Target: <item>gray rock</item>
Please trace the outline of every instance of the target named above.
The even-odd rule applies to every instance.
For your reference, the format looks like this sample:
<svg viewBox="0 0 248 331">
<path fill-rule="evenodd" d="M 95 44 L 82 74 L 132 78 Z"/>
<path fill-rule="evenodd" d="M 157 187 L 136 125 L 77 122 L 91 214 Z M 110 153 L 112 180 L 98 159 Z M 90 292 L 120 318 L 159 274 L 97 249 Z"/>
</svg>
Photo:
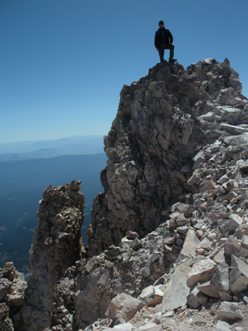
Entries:
<svg viewBox="0 0 248 331">
<path fill-rule="evenodd" d="M 218 265 L 213 276 L 211 280 L 211 285 L 215 287 L 218 290 L 222 292 L 228 292 L 230 288 L 229 281 L 229 266 L 225 263 Z"/>
<path fill-rule="evenodd" d="M 227 124 L 225 123 L 221 123 L 220 128 L 221 129 L 227 131 L 229 134 L 234 135 L 238 135 L 244 133 L 248 133 L 248 129 L 237 125 L 236 126 Z"/>
<path fill-rule="evenodd" d="M 212 241 L 211 241 L 207 238 L 205 238 L 200 242 L 198 247 L 201 248 L 202 248 L 208 251 L 211 249 L 213 244 L 212 245 Z"/>
<path fill-rule="evenodd" d="M 11 283 L 8 279 L 4 278 L 0 278 L 0 301 L 2 301 L 5 295 L 9 292 L 11 287 Z"/>
<path fill-rule="evenodd" d="M 233 255 L 231 261 L 232 271 L 231 269 L 230 276 L 230 284 L 231 291 L 235 294 L 240 293 L 246 290 L 248 286 L 248 264 L 244 261 L 237 257 Z"/>
<path fill-rule="evenodd" d="M 248 249 L 248 235 L 243 235 L 241 244 L 244 248 Z"/>
<path fill-rule="evenodd" d="M 187 262 L 183 261 L 182 263 L 177 266 L 173 274 L 171 275 L 170 280 L 165 290 L 165 291 L 162 304 L 162 310 L 164 313 L 178 308 L 184 306 L 187 302 L 187 298 L 190 292 L 190 288 L 188 287 L 186 282 L 187 282 L 188 273 L 190 272 L 191 268 Z M 177 295 L 175 295 L 175 289 L 177 289 Z"/>
<path fill-rule="evenodd" d="M 236 224 L 236 228 L 237 227 L 243 224 L 243 220 L 242 217 L 241 217 L 237 214 L 231 214 L 229 217 L 229 219 L 235 223 Z"/>
<path fill-rule="evenodd" d="M 139 297 L 139 298 L 142 302 L 148 306 L 155 306 L 161 303 L 163 298 L 164 292 L 159 288 L 161 287 L 157 286 L 150 285 L 150 286 L 144 289 L 143 290 Z"/>
<path fill-rule="evenodd" d="M 129 295 L 124 293 L 121 293 L 112 299 L 107 312 L 109 318 L 113 320 L 118 319 L 126 321 L 126 322 L 133 318 L 136 313 L 143 307 L 143 303 L 140 300 L 136 299 Z"/>
<path fill-rule="evenodd" d="M 146 325 L 142 326 L 137 329 L 137 331 L 163 331 L 162 326 L 163 325 L 159 325 L 152 322 L 148 322 L 150 323 L 146 323 Z"/>
<path fill-rule="evenodd" d="M 194 309 L 198 309 L 201 305 L 201 301 L 202 301 L 200 297 L 200 300 L 198 300 L 199 296 L 201 296 L 201 293 L 196 287 L 189 295 L 187 299 L 187 306 L 190 308 Z"/>
<path fill-rule="evenodd" d="M 214 330 L 219 331 L 231 331 L 231 327 L 230 327 L 229 323 L 222 321 L 219 320 L 219 322 L 218 320 Z"/>
<path fill-rule="evenodd" d="M 216 263 L 212 260 L 208 258 L 200 258 L 199 260 L 194 263 L 191 271 L 188 275 L 187 280 L 187 284 L 190 288 L 198 284 L 196 283 L 202 283 L 207 281 L 210 280 L 214 273 L 216 268 Z"/>
<path fill-rule="evenodd" d="M 197 288 L 198 290 L 209 297 L 214 298 L 220 299 L 218 298 L 220 298 L 219 291 L 215 288 L 214 284 L 213 286 L 209 280 L 208 282 L 198 285 Z"/>
<path fill-rule="evenodd" d="M 182 250 L 180 254 L 181 256 L 188 257 L 194 257 L 196 248 L 199 246 L 200 242 L 200 241 L 196 235 L 194 229 L 190 228 L 189 228 L 186 236 Z"/>
<path fill-rule="evenodd" d="M 122 331 L 133 331 L 138 330 L 130 323 L 125 323 L 117 325 L 112 328 L 111 329 L 111 330 Z"/>
<path fill-rule="evenodd" d="M 244 316 L 243 315 L 239 307 L 238 303 L 230 302 L 222 302 L 219 307 L 217 311 L 217 315 L 219 319 L 227 322 L 231 322 L 235 321 L 242 320 Z"/>
</svg>

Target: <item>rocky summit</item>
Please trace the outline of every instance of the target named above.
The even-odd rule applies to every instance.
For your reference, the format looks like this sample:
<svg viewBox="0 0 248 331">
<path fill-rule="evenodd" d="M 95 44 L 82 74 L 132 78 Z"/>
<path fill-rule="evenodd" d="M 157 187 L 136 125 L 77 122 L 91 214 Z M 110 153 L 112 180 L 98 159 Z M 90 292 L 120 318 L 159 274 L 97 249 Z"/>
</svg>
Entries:
<svg viewBox="0 0 248 331">
<path fill-rule="evenodd" d="M 109 133 L 105 138 L 105 151 L 108 157 L 107 167 L 100 173 L 104 192 L 98 195 L 93 204 L 88 246 L 83 247 L 80 231 L 83 218 L 83 198 L 78 180 L 60 187 L 48 187 L 40 203 L 37 226 L 30 254 L 30 273 L 26 279 L 16 271 L 12 263 L 6 263 L 0 270 L 0 330 L 35 331 L 108 331 L 112 330 L 133 331 L 146 331 L 229 330 L 238 331 L 247 330 L 248 309 L 248 100 L 241 93 L 242 88 L 237 74 L 231 67 L 227 59 L 220 63 L 213 59 L 208 59 L 192 65 L 185 69 L 179 64 L 170 65 L 166 62 L 150 69 L 148 75 L 122 89 L 118 111 Z"/>
</svg>

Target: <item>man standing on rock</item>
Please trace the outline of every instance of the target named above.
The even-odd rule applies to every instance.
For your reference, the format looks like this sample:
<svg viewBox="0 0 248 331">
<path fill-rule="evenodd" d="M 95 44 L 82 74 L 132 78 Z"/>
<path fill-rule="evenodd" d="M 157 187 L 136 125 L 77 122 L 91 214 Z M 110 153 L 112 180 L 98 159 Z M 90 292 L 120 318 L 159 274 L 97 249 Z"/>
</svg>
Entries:
<svg viewBox="0 0 248 331">
<path fill-rule="evenodd" d="M 164 21 L 160 20 L 159 23 L 159 29 L 156 31 L 154 41 L 155 46 L 159 53 L 160 58 L 160 62 L 163 63 L 164 61 L 164 51 L 165 49 L 169 49 L 170 51 L 169 62 L 173 64 L 175 61 L 174 56 L 174 52 L 173 37 L 171 33 L 168 29 L 166 29 L 164 25 Z"/>
</svg>

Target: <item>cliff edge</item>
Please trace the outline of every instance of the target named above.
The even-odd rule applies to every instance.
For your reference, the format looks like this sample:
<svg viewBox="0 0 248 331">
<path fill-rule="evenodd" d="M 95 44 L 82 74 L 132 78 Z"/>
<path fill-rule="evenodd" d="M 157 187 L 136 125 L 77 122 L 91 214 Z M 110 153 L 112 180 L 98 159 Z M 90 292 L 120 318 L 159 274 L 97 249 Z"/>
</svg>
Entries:
<svg viewBox="0 0 248 331">
<path fill-rule="evenodd" d="M 147 76 L 129 86 L 124 86 L 122 90 L 118 112 L 109 133 L 105 138 L 105 151 L 108 157 L 107 167 L 100 175 L 105 192 L 96 198 L 92 213 L 92 227 L 90 234 L 89 255 L 94 255 L 104 250 L 112 244 L 118 244 L 128 230 L 136 231 L 142 237 L 157 227 L 163 220 L 171 204 L 181 199 L 188 190 L 187 181 L 192 172 L 193 158 L 200 147 L 218 137 L 218 125 L 221 118 L 208 122 L 206 114 L 221 112 L 221 106 L 244 106 L 238 74 L 232 69 L 227 59 L 222 63 L 209 59 L 190 66 L 185 70 L 181 65 L 159 64 L 150 70 Z"/>
</svg>

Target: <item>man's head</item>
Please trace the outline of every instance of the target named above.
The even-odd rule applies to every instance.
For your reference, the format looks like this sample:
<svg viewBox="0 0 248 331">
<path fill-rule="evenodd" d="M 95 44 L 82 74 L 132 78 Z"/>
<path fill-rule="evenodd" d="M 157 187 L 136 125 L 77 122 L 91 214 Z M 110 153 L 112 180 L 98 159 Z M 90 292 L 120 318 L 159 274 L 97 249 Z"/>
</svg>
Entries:
<svg viewBox="0 0 248 331">
<path fill-rule="evenodd" d="M 165 21 L 161 20 L 159 22 L 159 27 L 162 28 L 164 27 L 164 22 Z"/>
</svg>

